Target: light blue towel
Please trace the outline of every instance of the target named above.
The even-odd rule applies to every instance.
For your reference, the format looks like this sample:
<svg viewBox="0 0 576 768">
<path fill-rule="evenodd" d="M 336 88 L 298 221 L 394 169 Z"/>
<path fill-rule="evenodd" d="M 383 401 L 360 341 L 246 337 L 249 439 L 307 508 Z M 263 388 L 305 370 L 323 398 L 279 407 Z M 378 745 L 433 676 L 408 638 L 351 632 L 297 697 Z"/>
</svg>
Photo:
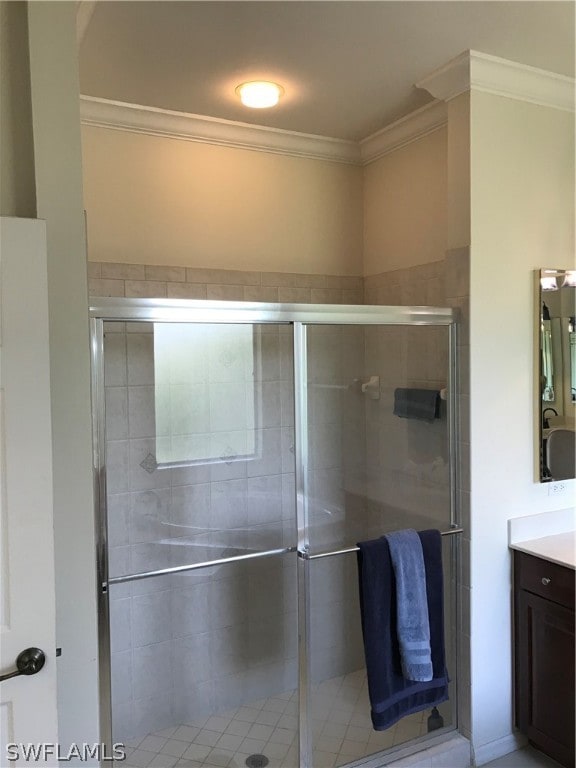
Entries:
<svg viewBox="0 0 576 768">
<path fill-rule="evenodd" d="M 408 529 L 386 534 L 396 582 L 397 622 L 397 632 L 401 658 L 402 672 L 405 679 L 413 681 L 424 682 L 432 680 L 433 674 L 430 639 L 430 632 L 426 583 L 426 574 L 420 538 L 415 530 Z"/>
</svg>

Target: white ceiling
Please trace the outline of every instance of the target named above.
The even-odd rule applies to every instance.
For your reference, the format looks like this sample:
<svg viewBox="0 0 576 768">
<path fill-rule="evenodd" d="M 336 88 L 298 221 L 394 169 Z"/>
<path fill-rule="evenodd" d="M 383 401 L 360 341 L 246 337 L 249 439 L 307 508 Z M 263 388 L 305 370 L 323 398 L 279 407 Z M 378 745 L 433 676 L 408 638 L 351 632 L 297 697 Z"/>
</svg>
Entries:
<svg viewBox="0 0 576 768">
<path fill-rule="evenodd" d="M 334 2 L 281 1 L 239 2 L 97 2 L 80 49 L 81 92 L 87 95 L 356 141 L 432 100 L 429 94 L 414 87 L 414 83 L 468 48 L 573 77 L 574 73 L 574 2 L 524 2 L 520 0 L 462 1 L 363 0 Z M 236 85 L 250 79 L 272 79 L 284 85 L 287 94 L 279 106 L 271 110 L 250 110 L 242 106 L 233 92 Z"/>
</svg>

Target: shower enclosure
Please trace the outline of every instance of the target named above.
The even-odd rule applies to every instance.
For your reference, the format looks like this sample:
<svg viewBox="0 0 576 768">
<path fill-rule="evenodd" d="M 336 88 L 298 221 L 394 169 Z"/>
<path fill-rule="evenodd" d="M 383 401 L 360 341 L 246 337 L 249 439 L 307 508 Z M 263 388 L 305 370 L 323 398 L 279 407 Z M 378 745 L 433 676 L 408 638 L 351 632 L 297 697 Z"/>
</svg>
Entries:
<svg viewBox="0 0 576 768">
<path fill-rule="evenodd" d="M 452 310 L 435 308 L 265 304 L 143 299 L 95 299 L 91 308 L 100 616 L 101 729 L 104 742 L 127 744 L 127 765 L 166 767 L 180 765 L 313 767 L 382 764 L 383 754 L 442 735 L 455 728 L 456 635 L 455 591 L 457 536 L 443 537 L 446 655 L 452 681 L 450 701 L 436 709 L 407 717 L 383 733 L 372 730 L 363 653 L 354 544 L 402 527 L 457 532 L 455 493 L 455 325 Z M 394 416 L 394 390 L 403 386 L 442 390 L 440 413 L 431 422 Z"/>
</svg>

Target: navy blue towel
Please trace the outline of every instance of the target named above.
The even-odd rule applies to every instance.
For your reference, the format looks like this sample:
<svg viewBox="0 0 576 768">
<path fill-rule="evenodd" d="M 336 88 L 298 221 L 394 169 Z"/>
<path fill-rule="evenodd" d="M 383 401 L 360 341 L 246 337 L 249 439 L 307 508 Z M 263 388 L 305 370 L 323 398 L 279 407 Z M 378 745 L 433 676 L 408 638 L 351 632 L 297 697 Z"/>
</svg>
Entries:
<svg viewBox="0 0 576 768">
<path fill-rule="evenodd" d="M 394 403 L 393 414 L 402 418 L 421 420 L 431 422 L 440 417 L 440 391 L 432 389 L 397 388 L 394 392 Z"/>
<path fill-rule="evenodd" d="M 426 577 L 426 572 L 421 541 L 417 532 L 413 528 L 385 534 L 388 545 L 395 578 L 396 592 L 396 613 L 398 641 L 401 655 L 403 676 L 407 680 L 423 682 L 432 680 L 433 676 L 431 653 Z"/>
<path fill-rule="evenodd" d="M 442 549 L 440 532 L 435 529 L 418 532 L 421 541 L 426 572 L 426 588 L 428 604 L 433 678 L 426 682 L 414 682 L 406 680 L 402 675 L 401 657 L 397 634 L 396 593 L 395 579 L 387 540 L 383 537 L 376 540 L 359 543 L 358 561 L 361 617 L 373 727 L 377 730 L 384 730 L 405 716 L 435 706 L 448 699 L 448 678 L 445 662 L 444 637 Z"/>
</svg>

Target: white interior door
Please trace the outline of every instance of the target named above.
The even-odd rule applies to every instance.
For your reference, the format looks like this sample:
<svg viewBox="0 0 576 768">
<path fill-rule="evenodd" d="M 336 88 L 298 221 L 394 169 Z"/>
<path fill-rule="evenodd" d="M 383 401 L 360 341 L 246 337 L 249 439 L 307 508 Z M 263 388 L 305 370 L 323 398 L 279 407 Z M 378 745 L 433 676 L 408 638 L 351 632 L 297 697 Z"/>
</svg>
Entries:
<svg viewBox="0 0 576 768">
<path fill-rule="evenodd" d="M 2 217 L 0 221 L 0 674 L 15 670 L 16 657 L 25 649 L 35 646 L 45 652 L 46 664 L 37 674 L 16 676 L 0 683 L 1 766 L 24 765 L 57 765 L 48 748 L 36 761 L 33 754 L 26 758 L 22 745 L 40 746 L 57 743 L 55 613 L 50 387 L 45 225 L 43 221 Z"/>
</svg>

